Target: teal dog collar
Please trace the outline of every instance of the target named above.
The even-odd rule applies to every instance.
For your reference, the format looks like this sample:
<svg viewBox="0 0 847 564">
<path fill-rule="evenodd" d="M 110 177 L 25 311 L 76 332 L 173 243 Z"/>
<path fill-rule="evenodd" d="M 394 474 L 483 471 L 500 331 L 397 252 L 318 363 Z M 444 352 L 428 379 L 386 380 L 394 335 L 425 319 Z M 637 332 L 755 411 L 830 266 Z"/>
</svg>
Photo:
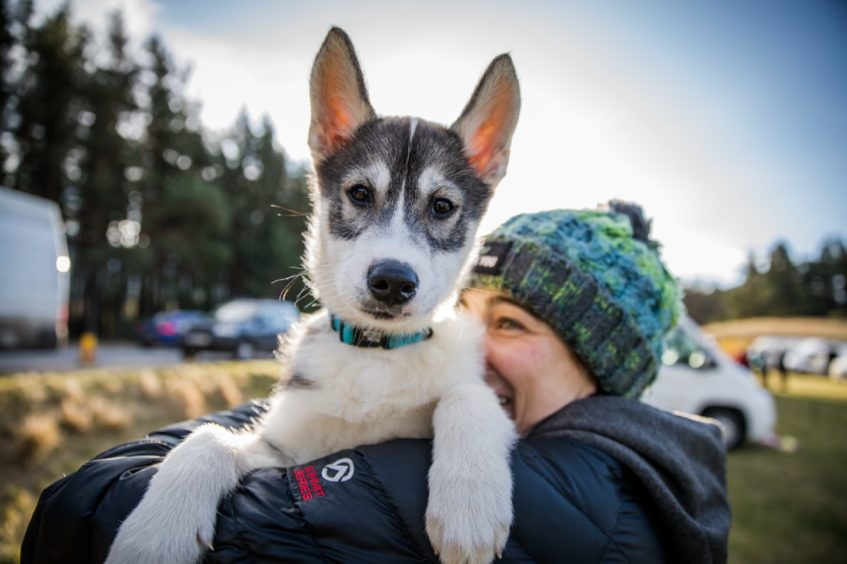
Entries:
<svg viewBox="0 0 847 564">
<path fill-rule="evenodd" d="M 367 348 L 382 348 L 388 350 L 417 343 L 429 339 L 433 334 L 433 330 L 429 328 L 413 333 L 398 335 L 386 335 L 371 329 L 364 329 L 347 324 L 337 317 L 330 314 L 330 327 L 339 334 L 339 340 L 346 344 Z"/>
</svg>

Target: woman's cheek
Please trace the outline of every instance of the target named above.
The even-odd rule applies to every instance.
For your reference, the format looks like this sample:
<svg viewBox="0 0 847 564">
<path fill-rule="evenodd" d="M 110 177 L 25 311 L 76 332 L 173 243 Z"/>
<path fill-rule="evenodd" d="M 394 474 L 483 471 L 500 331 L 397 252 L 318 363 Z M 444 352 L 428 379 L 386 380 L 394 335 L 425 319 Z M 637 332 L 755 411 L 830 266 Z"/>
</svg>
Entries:
<svg viewBox="0 0 847 564">
<path fill-rule="evenodd" d="M 507 367 L 508 376 L 512 381 L 512 385 L 524 392 L 528 391 L 527 389 L 539 375 L 539 360 L 543 357 L 542 352 L 537 346 L 530 344 L 524 343 L 519 346 L 515 346 L 511 348 L 511 354 L 503 360 Z"/>
<path fill-rule="evenodd" d="M 515 359 L 519 359 L 521 366 L 532 375 L 542 365 L 544 360 L 547 355 L 545 355 L 544 347 L 533 341 L 521 343 L 516 349 Z"/>
</svg>

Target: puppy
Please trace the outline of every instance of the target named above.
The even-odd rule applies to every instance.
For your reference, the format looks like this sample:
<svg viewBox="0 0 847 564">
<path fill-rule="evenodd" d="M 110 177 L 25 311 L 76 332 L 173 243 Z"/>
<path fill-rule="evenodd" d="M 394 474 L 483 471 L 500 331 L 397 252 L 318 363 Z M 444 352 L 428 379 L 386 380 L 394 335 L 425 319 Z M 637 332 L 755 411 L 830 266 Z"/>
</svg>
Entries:
<svg viewBox="0 0 847 564">
<path fill-rule="evenodd" d="M 494 189 L 505 173 L 521 98 L 511 57 L 502 54 L 491 62 L 458 120 L 449 129 L 417 118 L 377 117 L 369 101 L 364 80 L 350 38 L 340 29 L 332 28 L 315 58 L 310 81 L 312 115 L 308 141 L 314 159 L 313 206 L 305 261 L 310 287 L 326 309 L 305 319 L 285 340 L 279 354 L 285 375 L 267 413 L 251 431 L 236 433 L 210 423 L 199 427 L 164 459 L 141 502 L 121 525 L 106 562 L 115 563 L 194 563 L 212 546 L 218 504 L 247 473 L 257 468 L 295 466 L 340 450 L 396 438 L 434 437 L 432 461 L 425 529 L 443 563 L 489 562 L 504 549 L 512 517 L 509 453 L 516 433 L 493 392 L 483 382 L 482 328 L 453 311 L 457 293 L 475 249 L 476 230 Z"/>
</svg>

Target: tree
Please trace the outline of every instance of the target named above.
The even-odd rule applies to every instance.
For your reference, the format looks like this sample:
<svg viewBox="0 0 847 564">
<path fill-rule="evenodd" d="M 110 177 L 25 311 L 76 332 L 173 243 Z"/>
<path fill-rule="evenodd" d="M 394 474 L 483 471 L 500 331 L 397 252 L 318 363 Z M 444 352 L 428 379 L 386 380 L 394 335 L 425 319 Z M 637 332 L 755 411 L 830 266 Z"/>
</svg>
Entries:
<svg viewBox="0 0 847 564">
<path fill-rule="evenodd" d="M 201 235 L 203 226 L 186 222 L 178 223 L 175 217 L 203 197 L 200 186 L 208 185 L 201 172 L 211 164 L 211 158 L 206 149 L 199 129 L 191 125 L 196 119 L 191 114 L 192 110 L 181 92 L 187 74 L 178 72 L 168 51 L 159 38 L 155 36 L 149 39 L 145 46 L 150 63 L 145 72 L 149 86 L 145 91 L 147 124 L 141 151 L 144 175 L 140 182 L 143 217 L 141 224 L 141 238 L 149 243 L 143 253 L 145 266 L 142 277 L 141 313 L 148 314 L 190 303 L 197 296 L 201 304 L 207 303 L 208 290 L 193 292 L 194 280 L 201 272 L 189 268 L 186 257 L 195 253 L 199 256 L 223 256 L 220 252 L 201 249 L 204 244 L 217 245 L 217 241 L 204 239 Z M 184 246 L 172 247 L 175 229 L 194 230 L 200 228 L 199 233 L 192 233 L 194 248 L 189 250 Z M 222 201 L 210 192 L 211 196 L 203 209 L 213 202 L 227 208 L 227 203 Z M 180 187 L 186 188 L 187 195 L 180 194 Z M 202 284 L 208 287 L 212 282 L 203 279 Z M 188 196 L 195 199 L 187 202 Z"/>
<path fill-rule="evenodd" d="M 38 27 L 29 27 L 22 40 L 27 59 L 19 85 L 17 113 L 19 124 L 16 130 L 20 162 L 13 181 L 16 188 L 56 201 L 61 201 L 66 189 L 73 181 L 74 168 L 65 161 L 77 145 L 76 118 L 79 112 L 79 96 L 82 85 L 87 80 L 84 62 L 84 52 L 90 38 L 86 28 L 72 26 L 68 5 L 64 5 Z M 29 14 L 22 23 L 29 26 Z"/>
<path fill-rule="evenodd" d="M 73 279 L 74 301 L 82 300 L 88 319 L 75 321 L 83 323 L 86 329 L 109 333 L 118 325 L 124 292 L 124 259 L 118 249 L 132 246 L 125 233 L 122 241 L 109 236 L 110 230 L 122 229 L 126 232 L 140 221 L 137 198 L 129 198 L 134 189 L 126 173 L 130 166 L 134 147 L 133 142 L 120 134 L 121 124 L 138 108 L 133 94 L 139 68 L 127 55 L 127 39 L 120 13 L 113 13 L 108 34 L 108 58 L 89 75 L 80 92 L 83 105 L 76 118 L 81 145 L 74 163 L 77 184 L 71 188 L 78 204 L 67 207 L 67 216 L 79 226 L 70 238 L 76 265 Z M 104 263 L 111 265 L 105 278 L 102 271 Z M 108 302 L 107 307 L 101 308 L 102 302 Z"/>
<path fill-rule="evenodd" d="M 230 231 L 233 244 L 233 259 L 230 267 L 229 286 L 231 295 L 276 296 L 281 292 L 271 282 L 292 275 L 299 264 L 302 251 L 302 232 L 305 227 L 304 217 L 309 207 L 303 171 L 298 169 L 289 179 L 284 154 L 275 148 L 273 127 L 268 119 L 264 119 L 258 134 L 253 132 L 247 112 L 242 111 L 229 138 L 223 141 L 221 157 L 226 164 L 222 181 L 233 209 Z"/>
<path fill-rule="evenodd" d="M 740 318 L 765 315 L 770 301 L 771 291 L 764 276 L 757 268 L 755 255 L 751 252 L 748 257 L 747 263 L 745 267 L 746 276 L 744 282 L 741 286 L 728 290 L 725 294 L 726 314 L 728 318 Z"/>
<path fill-rule="evenodd" d="M 11 52 L 17 41 L 12 32 L 13 19 L 11 10 L 6 0 L 0 0 L 0 133 L 10 132 L 10 124 L 11 104 L 13 100 L 13 61 Z M 0 142 L 0 182 L 5 183 L 1 181 L 5 175 L 6 160 L 10 151 L 4 142 Z"/>
<path fill-rule="evenodd" d="M 843 316 L 847 315 L 847 250 L 841 240 L 834 238 L 824 240 L 817 260 L 809 262 L 802 273 L 802 285 L 807 293 L 807 307 L 811 315 L 826 315 Z"/>
<path fill-rule="evenodd" d="M 767 286 L 770 291 L 768 304 L 768 315 L 798 315 L 804 311 L 803 295 L 800 289 L 798 271 L 791 259 L 786 242 L 777 242 L 770 255 L 770 265 L 765 277 Z"/>
</svg>

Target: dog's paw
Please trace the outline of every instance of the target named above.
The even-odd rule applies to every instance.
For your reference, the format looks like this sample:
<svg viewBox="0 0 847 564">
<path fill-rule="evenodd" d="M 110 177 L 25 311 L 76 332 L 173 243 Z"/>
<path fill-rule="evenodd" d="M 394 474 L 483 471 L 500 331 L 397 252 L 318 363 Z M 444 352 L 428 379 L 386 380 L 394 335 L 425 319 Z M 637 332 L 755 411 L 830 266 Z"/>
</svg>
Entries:
<svg viewBox="0 0 847 564">
<path fill-rule="evenodd" d="M 157 564 L 166 562 L 177 564 L 193 564 L 200 561 L 207 550 L 211 550 L 215 526 L 214 514 L 209 518 L 193 518 L 185 514 L 179 517 L 178 513 L 164 514 L 148 510 L 143 501 L 121 526 L 109 552 L 106 564 Z"/>
<path fill-rule="evenodd" d="M 444 564 L 484 564 L 500 557 L 507 541 L 512 520 L 511 477 L 498 479 L 477 479 L 452 476 L 437 471 L 430 474 L 430 494 L 426 514 L 426 531 L 434 550 Z"/>
</svg>

